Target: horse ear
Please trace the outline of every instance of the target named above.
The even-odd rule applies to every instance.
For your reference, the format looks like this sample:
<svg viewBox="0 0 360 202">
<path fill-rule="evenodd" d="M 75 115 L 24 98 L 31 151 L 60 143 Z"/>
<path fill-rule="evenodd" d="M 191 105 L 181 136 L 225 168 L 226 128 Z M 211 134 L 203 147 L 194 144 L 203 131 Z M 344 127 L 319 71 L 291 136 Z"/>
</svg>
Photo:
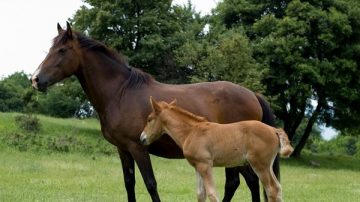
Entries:
<svg viewBox="0 0 360 202">
<path fill-rule="evenodd" d="M 175 106 L 177 102 L 177 99 L 174 99 L 173 101 L 168 104 L 174 106 Z"/>
<path fill-rule="evenodd" d="M 161 111 L 161 108 L 158 103 L 154 100 L 152 96 L 150 96 L 150 101 L 153 111 L 157 113 Z"/>
<path fill-rule="evenodd" d="M 72 30 L 69 22 L 66 22 L 67 26 L 66 32 L 68 37 L 70 38 L 68 39 L 72 39 Z"/>
<path fill-rule="evenodd" d="M 63 31 L 64 33 L 64 31 L 59 23 L 57 23 L 57 26 L 58 34 L 61 34 Z"/>
</svg>

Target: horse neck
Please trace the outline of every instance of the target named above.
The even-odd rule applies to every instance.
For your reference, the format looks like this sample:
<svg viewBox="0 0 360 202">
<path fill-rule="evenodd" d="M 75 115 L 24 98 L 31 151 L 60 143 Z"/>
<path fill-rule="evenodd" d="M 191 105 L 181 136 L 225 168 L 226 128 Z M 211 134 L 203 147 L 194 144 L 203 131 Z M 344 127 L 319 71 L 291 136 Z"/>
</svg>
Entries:
<svg viewBox="0 0 360 202">
<path fill-rule="evenodd" d="M 162 121 L 164 124 L 164 129 L 167 134 L 169 134 L 179 147 L 182 148 L 184 143 L 191 132 L 193 130 L 194 130 L 195 125 L 199 123 L 199 121 L 191 120 L 190 120 L 183 116 L 178 114 L 175 112 L 170 112 L 166 113 L 163 113 L 161 117 Z"/>
<path fill-rule="evenodd" d="M 104 54 L 90 51 L 88 53 L 83 55 L 80 71 L 78 71 L 76 75 L 79 80 L 81 85 L 88 97 L 90 101 L 100 116 L 105 112 L 107 106 L 109 106 L 109 102 L 119 100 L 117 94 L 119 90 L 122 86 L 124 82 L 129 75 L 129 71 L 125 65 L 120 63 L 111 57 Z"/>
</svg>

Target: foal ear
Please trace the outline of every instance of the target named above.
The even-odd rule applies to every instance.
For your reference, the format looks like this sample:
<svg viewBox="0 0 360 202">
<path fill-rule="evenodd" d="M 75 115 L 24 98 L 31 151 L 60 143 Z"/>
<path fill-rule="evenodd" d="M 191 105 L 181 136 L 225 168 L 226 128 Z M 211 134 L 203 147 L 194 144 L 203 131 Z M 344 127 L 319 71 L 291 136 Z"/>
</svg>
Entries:
<svg viewBox="0 0 360 202">
<path fill-rule="evenodd" d="M 72 40 L 72 30 L 69 22 L 66 22 L 67 26 L 66 33 L 70 40 L 71 38 Z"/>
<path fill-rule="evenodd" d="M 169 105 L 175 106 L 177 102 L 177 101 L 176 97 L 172 102 L 169 103 Z"/>
<path fill-rule="evenodd" d="M 152 108 L 154 112 L 160 112 L 161 110 L 161 108 L 158 103 L 154 100 L 152 96 L 150 96 L 150 101 Z"/>
<path fill-rule="evenodd" d="M 63 31 L 64 33 L 64 31 L 60 24 L 58 22 L 57 25 L 58 34 L 61 34 Z"/>
</svg>

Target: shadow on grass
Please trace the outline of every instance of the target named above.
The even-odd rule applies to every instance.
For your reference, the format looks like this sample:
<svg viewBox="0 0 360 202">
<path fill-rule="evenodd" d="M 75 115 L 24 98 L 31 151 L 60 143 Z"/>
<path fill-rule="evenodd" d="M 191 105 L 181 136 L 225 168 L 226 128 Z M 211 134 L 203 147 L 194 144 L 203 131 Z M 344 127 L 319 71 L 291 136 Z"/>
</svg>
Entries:
<svg viewBox="0 0 360 202">
<path fill-rule="evenodd" d="M 339 169 L 355 171 L 360 171 L 360 159 L 354 157 L 342 155 L 320 154 L 313 154 L 305 152 L 298 158 L 282 159 L 281 161 L 285 164 L 291 166 L 310 168 L 328 169 L 339 170 Z"/>
</svg>

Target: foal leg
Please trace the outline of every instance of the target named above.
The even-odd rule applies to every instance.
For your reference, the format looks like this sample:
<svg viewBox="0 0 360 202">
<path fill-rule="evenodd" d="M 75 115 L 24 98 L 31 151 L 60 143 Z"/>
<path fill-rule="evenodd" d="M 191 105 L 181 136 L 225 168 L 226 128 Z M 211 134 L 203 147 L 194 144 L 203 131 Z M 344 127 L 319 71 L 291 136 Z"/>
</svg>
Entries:
<svg viewBox="0 0 360 202">
<path fill-rule="evenodd" d="M 122 166 L 123 174 L 125 185 L 126 190 L 127 192 L 128 202 L 134 202 L 136 201 L 135 192 L 135 179 L 134 164 L 134 160 L 129 152 L 128 152 L 121 150 L 118 147 L 118 153 L 119 153 Z"/>
<path fill-rule="evenodd" d="M 267 200 L 270 202 L 281 202 L 282 200 L 281 188 L 280 184 L 277 180 L 272 170 L 272 166 L 266 164 L 261 165 L 257 164 L 251 164 L 255 173 L 257 174 L 265 189 L 266 194 L 267 196 Z"/>
<path fill-rule="evenodd" d="M 259 177 L 263 184 L 268 198 L 268 201 L 273 202 L 281 202 L 282 200 L 281 187 L 279 183 L 276 179 L 275 175 L 273 174 L 272 170 L 269 169 L 262 172 Z"/>
<path fill-rule="evenodd" d="M 212 168 L 209 164 L 201 163 L 196 165 L 196 168 L 203 180 L 205 187 L 206 192 L 210 202 L 219 202 L 219 199 L 216 192 L 215 185 L 213 178 L 212 172 Z"/>
<path fill-rule="evenodd" d="M 206 200 L 206 192 L 203 180 L 199 172 L 197 170 L 196 172 L 197 188 L 197 196 L 198 202 L 205 202 Z"/>
<path fill-rule="evenodd" d="M 230 202 L 236 190 L 240 184 L 239 171 L 239 167 L 235 167 L 233 168 L 225 168 L 226 179 L 225 186 L 225 190 L 224 197 L 222 201 L 223 202 Z"/>
<path fill-rule="evenodd" d="M 135 148 L 132 148 L 131 153 L 140 171 L 144 181 L 146 187 L 151 197 L 153 202 L 160 202 L 160 198 L 157 191 L 157 185 L 153 171 L 149 154 L 146 149 L 142 146 L 140 145 L 136 145 Z"/>
</svg>

